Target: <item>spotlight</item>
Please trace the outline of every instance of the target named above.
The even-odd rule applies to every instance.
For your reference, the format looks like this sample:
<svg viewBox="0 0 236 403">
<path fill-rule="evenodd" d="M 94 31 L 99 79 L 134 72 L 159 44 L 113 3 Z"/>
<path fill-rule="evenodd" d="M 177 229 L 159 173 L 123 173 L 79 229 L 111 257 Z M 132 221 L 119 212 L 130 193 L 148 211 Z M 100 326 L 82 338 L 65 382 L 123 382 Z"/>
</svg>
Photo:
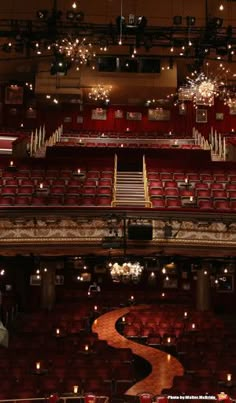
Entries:
<svg viewBox="0 0 236 403">
<path fill-rule="evenodd" d="M 191 26 L 195 25 L 196 19 L 196 18 L 191 16 L 187 16 L 186 18 L 187 26 Z"/>
<path fill-rule="evenodd" d="M 75 20 L 78 21 L 83 21 L 84 19 L 84 13 L 83 12 L 79 12 L 75 14 Z"/>
<path fill-rule="evenodd" d="M 176 25 L 181 25 L 182 23 L 182 16 L 174 16 L 173 19 L 173 24 Z"/>
<path fill-rule="evenodd" d="M 63 76 L 67 74 L 68 67 L 68 63 L 64 60 L 64 58 L 56 56 L 56 57 L 51 66 L 50 73 L 52 75 L 61 75 Z"/>
<path fill-rule="evenodd" d="M 66 17 L 68 20 L 74 20 L 75 16 L 75 13 L 74 12 L 69 10 L 68 12 L 67 10 Z"/>
<path fill-rule="evenodd" d="M 10 53 L 12 48 L 12 43 L 10 42 L 8 43 L 6 43 L 2 45 L 2 50 L 7 53 Z"/>
<path fill-rule="evenodd" d="M 48 15 L 48 11 L 46 10 L 38 10 L 36 14 L 37 18 L 42 19 L 46 19 Z"/>
<path fill-rule="evenodd" d="M 144 29 L 146 27 L 147 23 L 147 18 L 144 16 L 139 16 L 137 19 L 137 27 L 140 29 Z"/>
<path fill-rule="evenodd" d="M 119 34 L 120 32 L 120 31 L 124 29 L 126 21 L 125 23 L 125 17 L 123 16 L 118 16 L 116 19 L 116 23 L 118 30 Z"/>
<path fill-rule="evenodd" d="M 211 19 L 209 23 L 210 27 L 218 29 L 216 28 L 218 28 L 222 27 L 223 23 L 223 19 L 221 18 L 215 17 Z"/>
</svg>

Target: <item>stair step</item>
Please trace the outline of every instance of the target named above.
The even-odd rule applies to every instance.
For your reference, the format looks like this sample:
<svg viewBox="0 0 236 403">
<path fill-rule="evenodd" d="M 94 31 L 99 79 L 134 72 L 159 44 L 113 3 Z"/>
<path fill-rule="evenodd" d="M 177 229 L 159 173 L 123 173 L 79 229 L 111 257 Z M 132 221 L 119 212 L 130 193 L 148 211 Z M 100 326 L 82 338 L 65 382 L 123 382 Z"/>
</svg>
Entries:
<svg viewBox="0 0 236 403">
<path fill-rule="evenodd" d="M 136 195 L 144 195 L 144 192 L 140 191 L 137 192 L 128 190 L 127 191 L 125 190 L 119 190 L 115 192 L 117 193 L 115 194 L 131 194 L 135 196 Z"/>
<path fill-rule="evenodd" d="M 143 172 L 139 171 L 117 171 L 117 175 L 143 175 Z"/>
<path fill-rule="evenodd" d="M 115 183 L 118 184 L 123 185 L 127 185 L 131 184 L 133 186 L 137 185 L 135 184 L 143 185 L 143 181 L 119 181 L 119 180 Z"/>
<path fill-rule="evenodd" d="M 119 190 L 125 192 L 123 191 L 136 192 L 140 192 L 140 191 L 144 193 L 144 188 L 143 186 L 135 187 L 127 186 L 121 187 L 117 186 L 116 188 L 117 192 Z"/>
<path fill-rule="evenodd" d="M 143 197 L 138 197 L 140 198 L 134 197 L 136 198 L 128 197 L 118 197 L 120 196 L 116 197 L 116 200 L 121 200 L 119 201 L 126 200 L 131 200 L 136 201 L 136 200 L 138 201 L 143 200 L 144 202 L 145 198 Z"/>
<path fill-rule="evenodd" d="M 116 195 L 116 197 L 134 197 L 132 198 L 139 197 L 143 197 L 144 199 L 144 194 L 142 193 L 137 193 L 139 194 L 125 192 L 121 193 L 123 192 L 117 192 Z"/>
<path fill-rule="evenodd" d="M 136 206 L 134 205 L 145 207 L 146 205 L 146 203 L 145 202 L 134 204 L 136 203 L 122 202 L 116 202 L 116 206 Z"/>
</svg>

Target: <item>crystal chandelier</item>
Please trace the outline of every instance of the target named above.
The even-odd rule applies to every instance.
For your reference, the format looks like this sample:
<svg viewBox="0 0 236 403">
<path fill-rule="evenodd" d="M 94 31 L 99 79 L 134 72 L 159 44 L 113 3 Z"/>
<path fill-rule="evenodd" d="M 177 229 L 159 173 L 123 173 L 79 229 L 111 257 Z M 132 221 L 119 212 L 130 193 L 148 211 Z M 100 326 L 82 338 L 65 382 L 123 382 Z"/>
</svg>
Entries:
<svg viewBox="0 0 236 403">
<path fill-rule="evenodd" d="M 126 262 L 120 265 L 119 263 L 115 262 L 114 264 L 110 263 L 109 265 L 111 276 L 114 282 L 115 281 L 138 281 L 140 278 L 143 270 L 143 266 L 141 266 L 139 262 L 132 263 L 130 262 Z"/>
<path fill-rule="evenodd" d="M 93 52 L 93 47 L 91 43 L 87 42 L 86 38 L 81 39 L 75 38 L 77 39 L 65 38 L 60 41 L 58 41 L 55 45 L 55 50 L 69 60 L 72 64 L 81 65 L 88 65 L 96 55 L 94 51 Z"/>
<path fill-rule="evenodd" d="M 193 97 L 194 104 L 197 105 L 197 104 L 211 106 L 214 104 L 214 97 L 219 95 L 219 83 L 217 79 L 217 77 L 210 77 L 205 74 L 206 73 L 201 72 L 200 74 L 195 77 L 191 78 L 187 77 L 187 84 L 190 88 L 191 93 Z"/>
<path fill-rule="evenodd" d="M 214 103 L 214 98 L 219 96 L 225 97 L 225 90 L 227 83 L 227 74 L 230 72 L 224 68 L 222 64 L 220 67 L 214 74 L 213 72 L 209 73 L 207 67 L 207 72 L 192 73 L 192 77 L 186 77 L 187 82 L 186 87 L 190 93 L 195 106 L 200 105 L 212 106 Z"/>
<path fill-rule="evenodd" d="M 99 84 L 95 88 L 94 86 L 88 94 L 89 99 L 97 101 L 102 101 L 109 102 L 110 100 L 110 98 L 111 86 L 104 86 Z"/>
</svg>

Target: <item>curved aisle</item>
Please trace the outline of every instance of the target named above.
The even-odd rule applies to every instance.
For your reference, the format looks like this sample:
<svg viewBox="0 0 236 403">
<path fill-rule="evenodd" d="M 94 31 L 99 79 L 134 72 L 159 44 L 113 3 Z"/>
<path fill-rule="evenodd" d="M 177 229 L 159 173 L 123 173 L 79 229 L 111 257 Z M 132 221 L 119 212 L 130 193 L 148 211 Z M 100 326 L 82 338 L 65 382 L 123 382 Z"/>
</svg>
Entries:
<svg viewBox="0 0 236 403">
<path fill-rule="evenodd" d="M 145 346 L 130 340 L 119 334 L 115 327 L 118 319 L 133 309 L 130 307 L 126 307 L 106 313 L 95 320 L 91 329 L 98 334 L 99 339 L 106 340 L 109 345 L 118 348 L 131 348 L 133 353 L 147 360 L 152 366 L 152 371 L 147 377 L 133 385 L 131 388 L 126 391 L 126 395 L 136 395 L 143 392 L 149 392 L 155 395 L 161 393 L 162 389 L 171 387 L 172 385 L 174 376 L 182 376 L 184 371 L 182 366 L 178 360 L 169 354 L 151 347 Z M 142 305 L 139 309 L 143 309 Z"/>
</svg>

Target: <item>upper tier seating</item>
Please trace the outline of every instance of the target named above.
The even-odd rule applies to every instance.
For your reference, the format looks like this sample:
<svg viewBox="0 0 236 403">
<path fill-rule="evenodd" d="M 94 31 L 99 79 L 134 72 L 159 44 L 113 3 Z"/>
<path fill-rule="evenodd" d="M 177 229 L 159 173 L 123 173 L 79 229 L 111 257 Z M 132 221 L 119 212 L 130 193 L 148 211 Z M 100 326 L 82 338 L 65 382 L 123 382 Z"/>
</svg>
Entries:
<svg viewBox="0 0 236 403">
<path fill-rule="evenodd" d="M 18 164 L 17 169 L 10 169 L 6 163 L 2 162 L 0 169 L 1 178 L 0 183 L 0 203 L 1 207 L 19 206 L 59 206 L 101 206 L 110 207 L 112 203 L 114 167 L 113 159 L 105 159 L 101 161 L 89 158 L 84 161 L 80 159 L 79 167 L 74 167 L 61 163 L 61 165 L 50 163 L 50 166 L 45 162 L 30 163 L 25 165 Z"/>
<path fill-rule="evenodd" d="M 149 194 L 153 207 L 158 208 L 172 208 L 177 209 L 182 208 L 206 210 L 212 211 L 216 210 L 229 211 L 235 211 L 236 189 L 236 180 L 235 175 L 236 171 L 227 169 L 223 170 L 212 169 L 212 170 L 201 169 L 194 171 L 193 169 L 163 168 L 155 168 L 151 165 L 147 165 L 147 174 Z"/>
<path fill-rule="evenodd" d="M 81 138 L 121 138 L 125 139 L 129 138 L 134 139 L 132 138 L 139 139 L 171 139 L 169 138 L 178 139 L 183 139 L 190 138 L 189 134 L 183 133 L 179 134 L 170 133 L 144 132 L 132 131 L 126 130 L 125 132 L 113 131 L 108 131 L 88 130 L 84 130 L 79 132 L 77 130 L 73 131 L 65 131 L 62 137 L 66 139 L 69 138 L 74 139 L 75 141 Z"/>
</svg>

